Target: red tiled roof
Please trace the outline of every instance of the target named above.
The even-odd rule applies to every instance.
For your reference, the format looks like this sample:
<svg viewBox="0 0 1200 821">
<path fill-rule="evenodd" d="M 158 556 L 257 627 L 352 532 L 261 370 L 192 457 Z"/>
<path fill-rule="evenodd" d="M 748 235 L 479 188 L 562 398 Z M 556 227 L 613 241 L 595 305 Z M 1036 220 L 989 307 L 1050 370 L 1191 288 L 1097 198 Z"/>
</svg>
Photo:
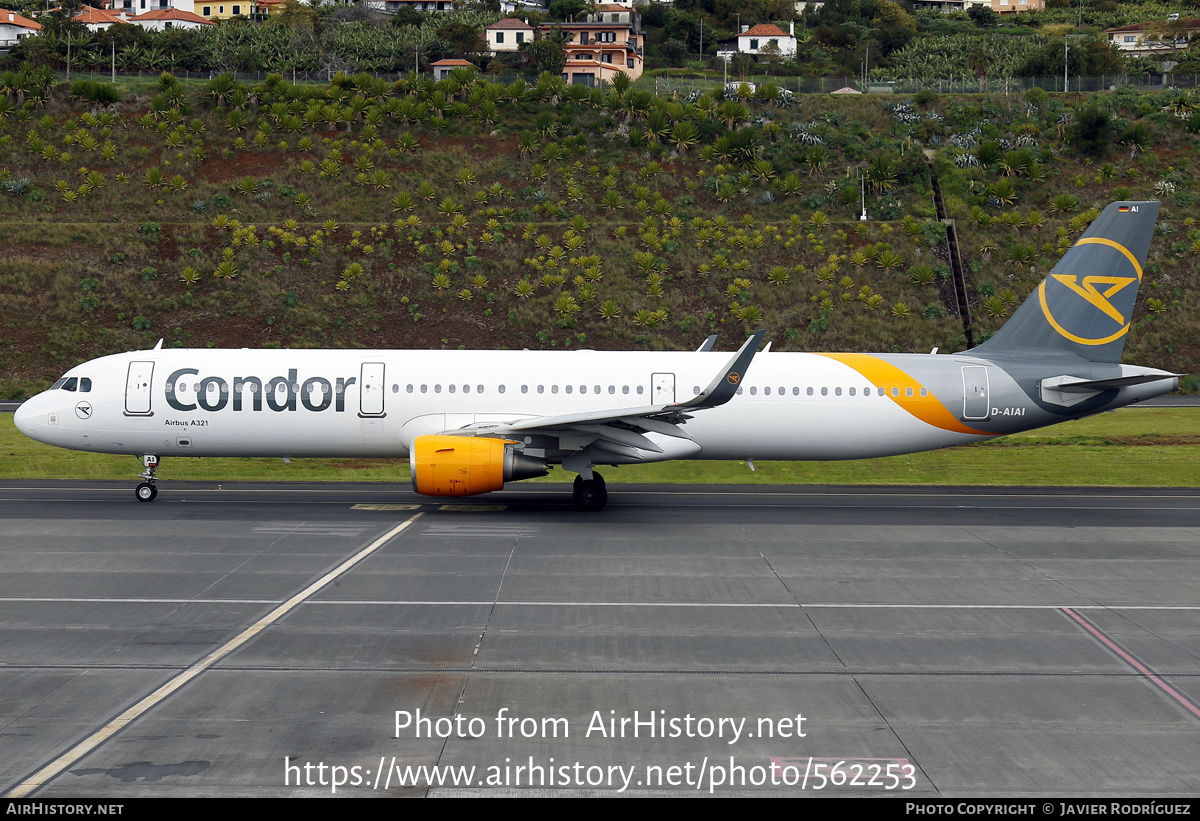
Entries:
<svg viewBox="0 0 1200 821">
<path fill-rule="evenodd" d="M 85 5 L 73 19 L 85 25 L 98 25 L 122 23 L 126 23 L 126 21 L 105 10 Z"/>
<path fill-rule="evenodd" d="M 6 9 L 0 9 L 0 25 L 11 25 L 33 30 L 39 30 L 43 27 L 38 23 L 21 15 Z"/>
<path fill-rule="evenodd" d="M 193 13 L 172 7 L 167 9 L 157 9 L 146 12 L 133 18 L 133 22 L 160 20 L 195 23 L 207 25 L 216 25 L 213 22 Z"/>
<path fill-rule="evenodd" d="M 532 26 L 522 20 L 511 18 L 504 18 L 486 27 L 487 30 L 506 30 L 510 29 L 527 30 L 533 30 Z"/>
<path fill-rule="evenodd" d="M 434 62 L 430 65 L 435 66 L 468 66 L 474 68 L 475 66 L 468 61 L 460 59 L 445 59 Z"/>
<path fill-rule="evenodd" d="M 759 24 L 740 34 L 739 36 L 766 37 L 787 37 L 791 36 L 786 32 L 771 24 Z"/>
</svg>

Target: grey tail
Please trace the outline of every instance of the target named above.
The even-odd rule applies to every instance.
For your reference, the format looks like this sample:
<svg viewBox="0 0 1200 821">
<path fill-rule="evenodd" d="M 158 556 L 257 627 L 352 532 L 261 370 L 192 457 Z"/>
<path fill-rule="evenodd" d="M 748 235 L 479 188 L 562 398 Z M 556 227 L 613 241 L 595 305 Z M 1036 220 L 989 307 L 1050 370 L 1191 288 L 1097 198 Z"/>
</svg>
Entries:
<svg viewBox="0 0 1200 821">
<path fill-rule="evenodd" d="M 995 335 L 969 352 L 982 357 L 1074 354 L 1089 361 L 1115 363 L 1120 362 L 1158 213 L 1159 202 L 1111 202 L 1007 323 Z"/>
</svg>

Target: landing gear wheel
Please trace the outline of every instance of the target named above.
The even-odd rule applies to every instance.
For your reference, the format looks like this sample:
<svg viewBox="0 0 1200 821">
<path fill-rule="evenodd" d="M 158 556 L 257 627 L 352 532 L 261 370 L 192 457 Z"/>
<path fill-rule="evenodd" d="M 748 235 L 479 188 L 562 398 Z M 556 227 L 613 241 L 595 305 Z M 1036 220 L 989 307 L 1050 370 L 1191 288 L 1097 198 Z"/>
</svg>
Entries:
<svg viewBox="0 0 1200 821">
<path fill-rule="evenodd" d="M 157 495 L 157 490 L 156 486 L 147 482 L 143 482 L 137 486 L 135 493 L 137 500 L 143 502 L 149 502 L 154 500 Z"/>
<path fill-rule="evenodd" d="M 577 509 L 587 511 L 599 511 L 607 504 L 607 492 L 605 482 L 599 474 L 593 473 L 593 480 L 585 480 L 580 475 L 576 477 L 573 487 L 573 502 Z"/>
</svg>

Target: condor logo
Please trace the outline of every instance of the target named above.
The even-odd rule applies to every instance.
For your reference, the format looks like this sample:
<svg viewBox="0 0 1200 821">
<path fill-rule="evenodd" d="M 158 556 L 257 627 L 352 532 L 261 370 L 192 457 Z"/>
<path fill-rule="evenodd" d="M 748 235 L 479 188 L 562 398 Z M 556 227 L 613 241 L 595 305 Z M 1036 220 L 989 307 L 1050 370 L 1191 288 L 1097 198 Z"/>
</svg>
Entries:
<svg viewBox="0 0 1200 821">
<path fill-rule="evenodd" d="M 1100 246 L 1070 258 L 1071 268 L 1112 269 L 1112 252 L 1116 251 L 1126 258 L 1132 266 L 1135 276 L 1108 274 L 1101 275 L 1053 274 L 1039 286 L 1038 293 L 1044 316 L 1059 334 L 1072 341 L 1087 345 L 1100 345 L 1117 340 L 1129 330 L 1128 318 L 1142 273 L 1141 267 L 1135 257 L 1122 245 L 1106 238 L 1092 237 L 1081 239 L 1076 246 Z M 1133 283 L 1134 289 L 1126 290 Z"/>
</svg>

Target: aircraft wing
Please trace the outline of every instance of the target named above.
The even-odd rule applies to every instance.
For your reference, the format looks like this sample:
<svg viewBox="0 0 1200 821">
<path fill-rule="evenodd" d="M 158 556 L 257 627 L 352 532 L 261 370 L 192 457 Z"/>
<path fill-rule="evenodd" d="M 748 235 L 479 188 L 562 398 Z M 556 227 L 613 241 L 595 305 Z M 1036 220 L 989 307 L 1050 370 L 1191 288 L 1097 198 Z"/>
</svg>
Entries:
<svg viewBox="0 0 1200 821">
<path fill-rule="evenodd" d="M 724 405 L 733 397 L 761 343 L 765 330 L 755 331 L 700 393 L 686 402 L 664 405 L 653 405 L 619 408 L 545 417 L 532 417 L 504 422 L 479 423 L 445 433 L 464 435 L 513 436 L 536 433 L 559 434 L 568 433 L 590 438 L 606 450 L 636 457 L 638 450 L 663 453 L 663 449 L 646 437 L 645 433 L 656 433 L 675 438 L 695 441 L 681 426 L 691 417 L 690 413 Z"/>
</svg>

